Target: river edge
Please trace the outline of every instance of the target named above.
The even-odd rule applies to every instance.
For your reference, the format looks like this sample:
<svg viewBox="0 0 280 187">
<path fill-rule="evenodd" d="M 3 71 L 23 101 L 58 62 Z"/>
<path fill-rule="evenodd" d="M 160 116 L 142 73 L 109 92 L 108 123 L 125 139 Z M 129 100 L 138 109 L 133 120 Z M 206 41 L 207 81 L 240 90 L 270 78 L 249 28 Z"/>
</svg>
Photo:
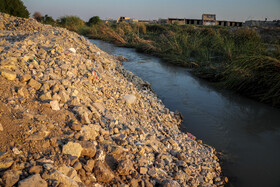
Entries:
<svg viewBox="0 0 280 187">
<path fill-rule="evenodd" d="M 5 185 L 24 184 L 33 184 L 38 181 L 49 185 L 56 181 L 63 184 L 76 186 L 106 184 L 117 184 L 174 185 L 198 185 L 203 184 L 212 186 L 224 184 L 224 179 L 220 176 L 221 170 L 214 148 L 197 142 L 190 137 L 180 132 L 177 126 L 179 122 L 157 97 L 145 89 L 141 90 L 123 78 L 116 69 L 118 65 L 115 59 L 100 50 L 82 37 L 64 29 L 41 25 L 32 19 L 15 18 L 1 13 L 1 46 L 1 53 L 4 57 L 1 61 L 1 85 L 6 87 L 1 88 L 1 108 L 10 108 L 1 114 L 8 116 L 10 111 L 23 114 L 19 119 L 21 124 L 18 128 L 13 118 L 1 119 L 2 132 L 1 145 L 1 184 Z M 7 87 L 13 92 L 4 92 Z M 119 116 L 119 109 L 124 112 Z M 68 176 L 69 171 L 75 175 Z M 40 125 L 34 122 L 40 121 Z"/>
<path fill-rule="evenodd" d="M 186 66 L 182 64 L 178 63 L 173 63 L 172 60 L 173 59 L 165 58 L 160 54 L 146 52 L 140 48 L 136 47 L 138 46 L 130 43 L 126 44 L 119 44 L 114 41 L 115 40 L 111 38 L 93 37 L 89 35 L 83 35 L 86 37 L 90 39 L 94 39 L 99 40 L 110 43 L 119 47 L 129 48 L 136 49 L 137 52 L 156 57 L 161 59 L 163 62 L 171 64 L 177 66 L 181 67 L 185 67 L 189 69 L 191 74 L 198 78 L 205 80 L 212 84 L 212 85 L 218 89 L 234 92 L 234 93 L 247 98 L 264 104 L 275 108 L 280 109 L 280 105 L 276 105 L 274 102 L 270 101 L 266 101 L 263 99 L 259 98 L 259 96 L 254 96 L 247 93 L 243 91 L 238 91 L 234 89 L 230 88 L 230 84 L 226 86 L 227 85 L 218 81 L 222 78 L 220 78 L 220 75 L 215 75 L 215 73 L 210 69 L 206 70 L 208 69 L 203 68 L 199 70 L 196 69 L 197 65 L 195 62 L 192 66 Z"/>
<path fill-rule="evenodd" d="M 122 64 L 125 63 L 131 63 L 129 62 L 125 62 L 131 60 L 127 58 L 122 56 L 112 55 L 115 59 L 120 61 L 119 67 L 117 68 L 120 73 L 124 75 L 129 82 L 131 82 L 136 85 L 137 88 L 141 90 L 143 88 L 150 91 L 155 97 L 159 99 L 159 100 L 162 104 L 164 102 L 159 98 L 158 97 L 156 92 L 152 89 L 152 84 L 128 70 L 124 68 Z M 212 147 L 215 149 L 215 155 L 218 157 L 222 170 L 221 176 L 225 177 L 225 180 L 227 184 L 226 186 L 228 186 L 233 182 L 228 183 L 231 178 L 230 176 L 223 174 L 223 168 L 227 168 L 228 166 L 228 155 L 226 155 L 223 151 L 219 151 L 217 150 L 212 146 L 204 143 L 203 145 L 207 146 Z M 184 131 L 180 129 L 180 131 L 186 134 L 202 144 L 203 140 L 204 139 L 197 139 L 197 137 L 191 133 L 187 131 Z M 99 39 L 94 39 L 86 37 L 86 38 L 90 40 L 99 40 L 105 42 L 107 42 L 117 47 L 133 49 L 136 49 L 132 47 L 123 46 L 119 46 L 115 44 L 112 42 L 106 41 Z M 182 124 L 181 124 L 184 119 L 184 116 L 178 111 L 176 112 L 177 119 L 181 121 L 177 126 L 180 128 Z M 142 52 L 135 51 L 138 53 L 140 53 L 161 59 L 160 57 L 155 56 Z M 92 42 L 95 46 L 96 44 L 95 45 L 93 41 Z M 168 63 L 166 62 L 164 61 L 164 63 Z M 188 72 L 191 72 L 191 68 L 190 71 Z M 192 76 L 194 76 L 193 73 Z M 195 78 L 200 78 L 198 77 L 197 77 Z"/>
</svg>

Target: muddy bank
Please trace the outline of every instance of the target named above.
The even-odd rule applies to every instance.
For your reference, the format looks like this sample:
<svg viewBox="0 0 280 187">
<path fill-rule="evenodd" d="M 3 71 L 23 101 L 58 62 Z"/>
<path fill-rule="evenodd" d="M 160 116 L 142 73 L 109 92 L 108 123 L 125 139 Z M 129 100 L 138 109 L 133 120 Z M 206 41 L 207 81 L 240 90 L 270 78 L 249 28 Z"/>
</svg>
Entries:
<svg viewBox="0 0 280 187">
<path fill-rule="evenodd" d="M 215 149 L 194 140 L 193 136 L 182 133 L 178 128 L 181 120 L 163 104 L 149 88 L 149 84 L 143 81 L 124 69 L 116 58 L 102 51 L 83 37 L 63 29 L 43 25 L 32 19 L 26 19 L 11 17 L 5 14 L 0 14 L 0 96 L 0 153 L 0 183 L 4 186 L 29 186 L 33 185 L 52 186 L 64 185 L 69 186 L 109 186 L 114 185 L 121 186 L 153 186 L 157 185 L 168 186 L 215 186 L 224 184 L 224 179 L 220 176 L 221 168 L 215 153 Z"/>
</svg>

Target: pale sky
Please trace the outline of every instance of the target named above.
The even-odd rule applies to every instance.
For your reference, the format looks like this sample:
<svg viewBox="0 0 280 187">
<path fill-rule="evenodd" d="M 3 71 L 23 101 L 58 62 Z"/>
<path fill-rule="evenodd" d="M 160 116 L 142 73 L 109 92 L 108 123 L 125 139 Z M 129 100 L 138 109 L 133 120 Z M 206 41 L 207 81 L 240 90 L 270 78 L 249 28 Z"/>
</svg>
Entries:
<svg viewBox="0 0 280 187">
<path fill-rule="evenodd" d="M 280 0 L 22 0 L 32 16 L 35 11 L 39 11 L 43 15 L 47 14 L 56 19 L 62 16 L 69 15 L 74 15 L 79 17 L 86 21 L 93 16 L 98 16 L 102 19 L 113 18 L 111 19 L 116 19 L 120 16 L 126 16 L 138 19 L 153 19 L 173 17 L 178 18 L 190 18 L 201 19 L 201 15 L 204 13 L 216 14 L 218 20 L 240 21 L 251 20 L 263 20 L 266 18 L 270 20 L 280 19 Z"/>
</svg>

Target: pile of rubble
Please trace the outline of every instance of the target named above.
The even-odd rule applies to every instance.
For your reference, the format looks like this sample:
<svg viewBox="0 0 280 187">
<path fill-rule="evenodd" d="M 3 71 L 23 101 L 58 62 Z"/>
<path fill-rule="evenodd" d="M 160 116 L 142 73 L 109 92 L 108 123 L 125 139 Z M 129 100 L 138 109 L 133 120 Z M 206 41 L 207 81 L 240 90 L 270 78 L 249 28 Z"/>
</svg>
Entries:
<svg viewBox="0 0 280 187">
<path fill-rule="evenodd" d="M 185 134 L 179 130 L 180 119 L 164 105 L 149 88 L 149 84 L 124 69 L 118 59 L 102 51 L 83 37 L 62 28 L 57 28 L 40 24 L 31 18 L 27 19 L 13 17 L 0 13 L 0 20 L 0 131 L 0 185 L 7 186 L 17 185 L 21 187 L 26 186 L 141 186 L 218 186 L 224 184 L 225 179 L 220 176 L 221 168 L 213 148 L 196 141 L 193 136 Z"/>
</svg>

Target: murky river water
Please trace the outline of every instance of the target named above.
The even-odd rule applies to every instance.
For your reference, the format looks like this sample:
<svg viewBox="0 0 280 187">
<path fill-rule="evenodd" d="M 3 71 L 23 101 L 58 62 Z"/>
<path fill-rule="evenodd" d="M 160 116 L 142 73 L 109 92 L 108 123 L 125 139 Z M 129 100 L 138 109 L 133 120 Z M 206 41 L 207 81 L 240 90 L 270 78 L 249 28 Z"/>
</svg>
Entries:
<svg viewBox="0 0 280 187">
<path fill-rule="evenodd" d="M 125 68 L 129 70 L 143 79 L 151 83 L 153 89 L 162 100 L 166 106 L 173 111 L 178 110 L 184 115 L 184 121 L 180 130 L 190 132 L 205 143 L 215 147 L 217 151 L 221 151 L 227 155 L 227 159 L 223 168 L 225 175 L 230 177 L 230 186 L 245 187 L 249 186 L 258 187 L 280 187 L 280 110 L 237 95 L 232 93 L 218 90 L 213 87 L 207 82 L 194 77 L 190 74 L 186 68 L 178 67 L 163 62 L 158 58 L 135 52 L 134 49 L 121 48 L 105 42 L 97 40 L 90 40 L 101 49 L 110 54 L 116 55 L 120 55 L 129 59 L 129 61 L 123 63 Z"/>
</svg>

